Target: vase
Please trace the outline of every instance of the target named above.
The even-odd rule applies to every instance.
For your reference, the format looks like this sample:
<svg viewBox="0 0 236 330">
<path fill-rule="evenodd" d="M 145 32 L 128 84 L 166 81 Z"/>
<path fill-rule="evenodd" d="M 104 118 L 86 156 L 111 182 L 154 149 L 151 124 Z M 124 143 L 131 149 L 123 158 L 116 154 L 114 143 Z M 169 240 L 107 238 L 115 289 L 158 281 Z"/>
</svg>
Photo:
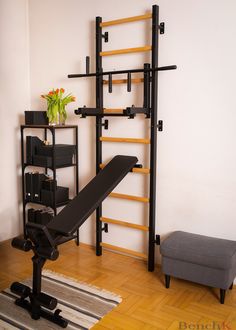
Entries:
<svg viewBox="0 0 236 330">
<path fill-rule="evenodd" d="M 66 120 L 64 115 L 59 113 L 59 125 L 65 125 L 65 122 Z"/>
<path fill-rule="evenodd" d="M 56 120 L 52 120 L 50 121 L 49 122 L 49 126 L 54 126 L 58 125 L 58 121 Z"/>
</svg>

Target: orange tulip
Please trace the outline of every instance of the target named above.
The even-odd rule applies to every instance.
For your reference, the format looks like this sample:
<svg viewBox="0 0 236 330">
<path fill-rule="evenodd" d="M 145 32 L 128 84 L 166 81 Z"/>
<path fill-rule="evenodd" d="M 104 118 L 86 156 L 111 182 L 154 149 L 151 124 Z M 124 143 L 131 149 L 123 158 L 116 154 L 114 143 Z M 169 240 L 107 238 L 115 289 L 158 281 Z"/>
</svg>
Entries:
<svg viewBox="0 0 236 330">
<path fill-rule="evenodd" d="M 60 90 L 61 93 L 64 93 L 65 91 L 62 87 Z"/>
<path fill-rule="evenodd" d="M 76 101 L 76 97 L 72 96 L 71 99 L 72 102 L 75 102 Z"/>
<path fill-rule="evenodd" d="M 50 91 L 49 94 L 49 95 L 53 95 L 54 93 L 54 91 Z"/>
</svg>

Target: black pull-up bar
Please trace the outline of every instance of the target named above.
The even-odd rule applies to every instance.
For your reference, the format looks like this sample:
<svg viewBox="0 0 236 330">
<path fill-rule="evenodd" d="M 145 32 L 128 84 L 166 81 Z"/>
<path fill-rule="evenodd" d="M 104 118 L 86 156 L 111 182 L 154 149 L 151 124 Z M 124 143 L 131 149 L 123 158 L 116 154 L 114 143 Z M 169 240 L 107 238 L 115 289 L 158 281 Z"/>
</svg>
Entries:
<svg viewBox="0 0 236 330">
<path fill-rule="evenodd" d="M 136 69 L 126 70 L 110 71 L 93 73 L 83 74 L 70 74 L 69 73 L 68 78 L 73 78 L 90 77 L 94 77 L 108 75 L 112 74 L 113 75 L 117 74 L 140 73 L 144 72 L 161 71 L 173 70 L 177 69 L 177 66 L 175 65 L 172 65 L 168 66 L 159 67 L 152 69 L 153 68 L 147 69 Z"/>
</svg>

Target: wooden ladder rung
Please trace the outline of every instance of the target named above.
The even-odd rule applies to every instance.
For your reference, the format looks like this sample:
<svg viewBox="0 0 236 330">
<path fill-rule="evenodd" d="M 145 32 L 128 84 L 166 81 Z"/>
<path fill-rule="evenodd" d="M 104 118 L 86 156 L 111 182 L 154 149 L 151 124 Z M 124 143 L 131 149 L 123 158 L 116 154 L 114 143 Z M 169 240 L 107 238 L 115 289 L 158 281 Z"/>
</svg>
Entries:
<svg viewBox="0 0 236 330">
<path fill-rule="evenodd" d="M 122 84 L 127 83 L 127 79 L 114 79 L 113 81 L 112 79 L 112 84 Z M 144 81 L 144 79 L 142 78 L 133 78 L 132 80 L 131 78 L 131 83 L 143 83 Z M 108 84 L 108 80 L 103 80 L 103 84 Z"/>
<path fill-rule="evenodd" d="M 145 46 L 141 47 L 130 48 L 114 50 L 100 52 L 99 55 L 102 56 L 107 56 L 111 55 L 124 54 L 138 52 L 150 51 L 153 48 L 150 46 Z"/>
<path fill-rule="evenodd" d="M 112 114 L 117 113 L 123 114 L 123 108 L 104 108 L 103 111 L 104 114 L 109 114 L 110 112 L 111 114 L 114 113 Z"/>
<path fill-rule="evenodd" d="M 150 139 L 146 139 L 130 138 L 124 138 L 108 137 L 100 137 L 100 141 L 107 142 L 116 142 L 133 143 L 150 144 Z"/>
<path fill-rule="evenodd" d="M 100 217 L 100 221 L 102 222 L 109 223 L 122 226 L 131 228 L 140 230 L 148 232 L 147 231 L 150 229 L 147 226 L 136 224 L 120 220 L 103 217 Z"/>
<path fill-rule="evenodd" d="M 147 255 L 143 253 L 128 249 L 117 246 L 112 245 L 107 243 L 101 242 L 100 245 L 101 246 L 106 248 L 112 250 L 120 252 L 131 255 L 137 257 L 147 260 Z"/>
<path fill-rule="evenodd" d="M 108 196 L 116 198 L 125 199 L 129 200 L 142 202 L 147 203 L 149 203 L 149 198 L 145 197 L 143 197 L 131 195 L 124 194 L 112 192 L 112 193 Z"/>
<path fill-rule="evenodd" d="M 150 174 L 150 169 L 148 168 L 139 168 L 133 167 L 132 172 L 137 173 L 146 174 Z M 100 164 L 100 168 L 103 169 L 106 165 L 107 164 Z"/>
<path fill-rule="evenodd" d="M 103 22 L 100 23 L 100 27 L 105 27 L 120 24 L 131 22 L 143 20 L 152 18 L 152 14 L 150 13 L 148 14 L 147 14 L 136 16 L 124 18 L 114 20 Z"/>
</svg>

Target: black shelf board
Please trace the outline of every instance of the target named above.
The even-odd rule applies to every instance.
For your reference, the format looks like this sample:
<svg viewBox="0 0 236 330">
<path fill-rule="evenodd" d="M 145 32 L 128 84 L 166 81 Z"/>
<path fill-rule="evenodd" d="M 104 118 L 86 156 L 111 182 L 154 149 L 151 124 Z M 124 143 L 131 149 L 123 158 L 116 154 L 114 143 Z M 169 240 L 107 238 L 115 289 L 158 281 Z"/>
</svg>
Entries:
<svg viewBox="0 0 236 330">
<path fill-rule="evenodd" d="M 53 208 L 53 205 L 46 204 L 41 202 L 33 201 L 32 201 L 25 199 L 24 201 L 25 205 L 29 203 L 34 204 L 42 205 Z M 69 199 L 69 200 L 59 203 L 56 204 L 56 208 L 58 208 L 66 205 L 73 199 Z"/>
<path fill-rule="evenodd" d="M 29 166 L 35 167 L 46 168 L 53 170 L 52 166 L 48 167 L 37 165 L 26 163 L 24 163 L 24 168 L 25 168 Z M 55 169 L 65 168 L 70 167 L 74 167 L 78 165 L 76 163 L 74 164 L 67 165 L 55 166 Z"/>
<path fill-rule="evenodd" d="M 21 125 L 21 128 L 34 128 L 51 129 L 61 129 L 72 128 L 76 128 L 79 126 L 75 125 Z"/>
</svg>

